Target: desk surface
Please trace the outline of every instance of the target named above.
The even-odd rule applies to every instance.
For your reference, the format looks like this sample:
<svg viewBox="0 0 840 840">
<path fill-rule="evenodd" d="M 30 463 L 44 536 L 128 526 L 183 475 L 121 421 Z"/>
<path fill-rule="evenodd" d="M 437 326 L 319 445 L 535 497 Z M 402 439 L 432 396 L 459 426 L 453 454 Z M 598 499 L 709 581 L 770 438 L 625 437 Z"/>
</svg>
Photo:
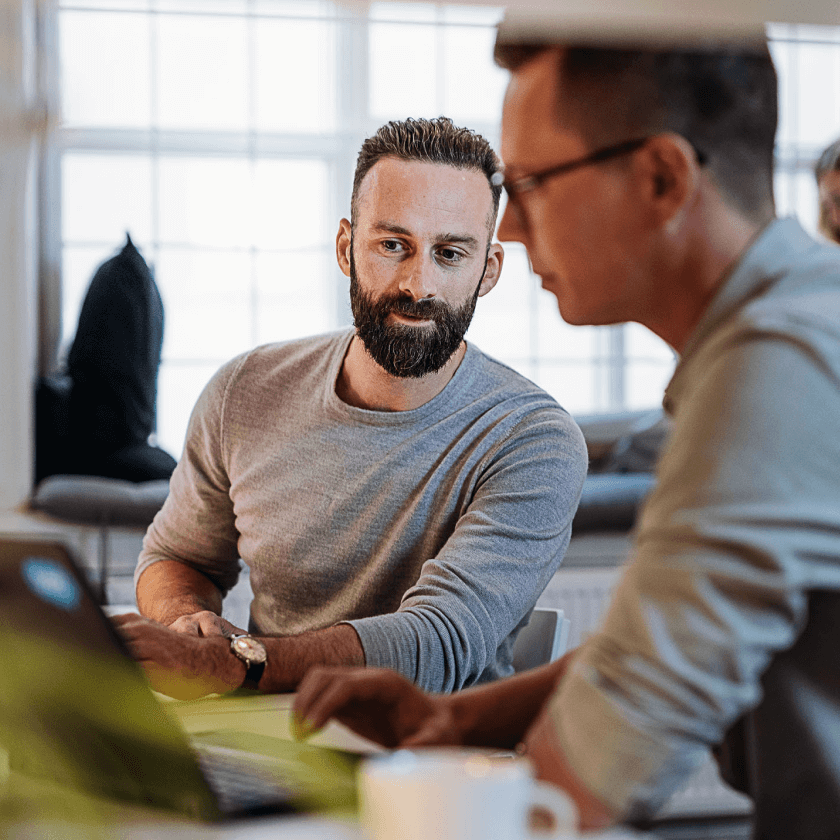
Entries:
<svg viewBox="0 0 840 840">
<path fill-rule="evenodd" d="M 7 785 L 5 803 L 0 797 L 0 821 L 3 837 L 12 840 L 49 840 L 58 837 L 68 840 L 229 840 L 350 840 L 367 840 L 367 836 L 353 819 L 312 815 L 256 818 L 236 821 L 222 826 L 195 823 L 179 818 L 161 818 L 160 812 L 103 800 L 96 801 L 75 792 L 55 789 L 49 792 L 61 799 L 68 820 L 33 822 L 25 804 L 44 794 L 43 783 L 15 779 L 14 785 Z M 290 739 L 289 724 L 293 695 L 265 695 L 253 697 L 213 697 L 195 701 L 165 701 L 165 705 L 191 735 L 225 732 L 238 732 L 283 739 Z M 339 724 L 331 724 L 309 741 L 313 744 L 365 754 L 382 750 Z M 637 840 L 644 835 L 623 829 L 586 836 L 587 840 Z M 91 812 L 97 815 L 95 821 L 88 818 Z M 81 818 L 73 819 L 72 814 L 83 814 Z"/>
<path fill-rule="evenodd" d="M 174 701 L 162 697 L 166 706 L 177 718 L 188 734 L 193 735 L 204 732 L 223 730 L 245 732 L 291 740 L 290 720 L 294 694 L 279 694 L 248 697 L 213 697 L 192 701 Z M 365 755 L 383 751 L 380 746 L 357 735 L 339 723 L 332 722 L 307 742 L 315 746 L 331 747 Z"/>
</svg>

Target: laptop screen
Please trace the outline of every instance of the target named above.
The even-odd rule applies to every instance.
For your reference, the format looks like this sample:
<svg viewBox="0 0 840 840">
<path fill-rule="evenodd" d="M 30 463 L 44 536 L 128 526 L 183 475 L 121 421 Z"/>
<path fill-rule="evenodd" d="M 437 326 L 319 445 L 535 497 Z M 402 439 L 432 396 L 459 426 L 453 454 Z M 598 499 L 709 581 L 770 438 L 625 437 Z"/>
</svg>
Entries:
<svg viewBox="0 0 840 840">
<path fill-rule="evenodd" d="M 10 769 L 29 777 L 48 779 L 85 792 L 163 808 L 206 819 L 218 818 L 218 808 L 183 732 L 156 700 L 138 666 L 127 655 L 122 642 L 96 603 L 85 580 L 64 545 L 47 540 L 0 539 L 0 700 L 0 749 L 6 752 Z"/>
</svg>

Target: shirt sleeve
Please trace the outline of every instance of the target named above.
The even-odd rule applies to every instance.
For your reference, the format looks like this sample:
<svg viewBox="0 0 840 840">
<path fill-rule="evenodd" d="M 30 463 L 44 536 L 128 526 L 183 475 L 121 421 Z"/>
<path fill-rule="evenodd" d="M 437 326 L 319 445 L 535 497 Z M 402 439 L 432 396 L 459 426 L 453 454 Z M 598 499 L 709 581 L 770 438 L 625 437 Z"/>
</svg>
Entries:
<svg viewBox="0 0 840 840">
<path fill-rule="evenodd" d="M 800 340 L 795 331 L 767 324 L 731 335 L 695 365 L 694 387 L 677 406 L 673 437 L 660 463 L 657 486 L 641 516 L 633 561 L 628 565 L 600 630 L 583 645 L 575 666 L 550 702 L 559 747 L 588 787 L 619 814 L 639 817 L 654 811 L 705 756 L 709 745 L 719 742 L 730 723 L 761 700 L 760 678 L 775 653 L 792 645 L 805 623 L 808 589 L 840 586 L 840 437 L 837 433 L 840 404 L 836 337 L 824 344 Z"/>
<path fill-rule="evenodd" d="M 561 561 L 569 542 L 571 524 L 580 496 L 587 466 L 586 449 L 582 434 L 572 419 L 556 406 L 528 414 L 488 455 L 480 478 L 451 536 L 435 557 L 424 562 L 418 582 L 405 593 L 397 612 L 351 621 L 363 644 L 367 665 L 395 669 L 430 691 L 452 691 L 481 680 L 506 675 L 496 671 L 499 649 L 532 608 Z"/>
<path fill-rule="evenodd" d="M 135 584 L 141 573 L 152 564 L 161 560 L 174 560 L 185 564 L 203 573 L 217 585 L 224 595 L 236 583 L 239 573 L 238 535 L 230 493 L 223 423 L 226 397 L 231 383 L 244 360 L 244 356 L 232 361 L 219 370 L 205 387 L 193 410 L 188 427 L 184 451 L 171 478 L 168 498 L 147 531 L 135 573 Z"/>
</svg>

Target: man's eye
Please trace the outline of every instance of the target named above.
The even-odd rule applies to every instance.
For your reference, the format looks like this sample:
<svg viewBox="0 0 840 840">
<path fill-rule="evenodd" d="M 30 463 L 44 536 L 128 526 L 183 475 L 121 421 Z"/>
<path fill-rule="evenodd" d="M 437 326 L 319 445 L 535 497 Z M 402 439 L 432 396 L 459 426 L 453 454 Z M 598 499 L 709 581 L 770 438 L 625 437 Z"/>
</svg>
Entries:
<svg viewBox="0 0 840 840">
<path fill-rule="evenodd" d="M 402 248 L 402 243 L 397 240 L 384 240 L 383 243 L 383 247 L 388 251 L 395 252 L 399 252 Z"/>
<path fill-rule="evenodd" d="M 459 262 L 463 258 L 463 254 L 460 252 L 450 248 L 442 248 L 438 253 L 441 258 L 448 262 Z"/>
</svg>

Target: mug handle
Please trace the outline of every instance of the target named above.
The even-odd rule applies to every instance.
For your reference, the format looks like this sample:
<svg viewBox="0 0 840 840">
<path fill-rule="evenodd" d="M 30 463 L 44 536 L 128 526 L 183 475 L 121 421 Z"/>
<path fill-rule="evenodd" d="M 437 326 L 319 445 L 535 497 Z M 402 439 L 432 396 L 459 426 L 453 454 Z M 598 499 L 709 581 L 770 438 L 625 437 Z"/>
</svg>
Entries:
<svg viewBox="0 0 840 840">
<path fill-rule="evenodd" d="M 527 829 L 527 837 L 531 840 L 571 840 L 578 837 L 578 818 L 577 809 L 571 797 L 559 788 L 541 780 L 534 780 L 530 797 L 530 809 L 543 808 L 551 814 L 554 820 L 554 829 L 542 830 Z"/>
</svg>

